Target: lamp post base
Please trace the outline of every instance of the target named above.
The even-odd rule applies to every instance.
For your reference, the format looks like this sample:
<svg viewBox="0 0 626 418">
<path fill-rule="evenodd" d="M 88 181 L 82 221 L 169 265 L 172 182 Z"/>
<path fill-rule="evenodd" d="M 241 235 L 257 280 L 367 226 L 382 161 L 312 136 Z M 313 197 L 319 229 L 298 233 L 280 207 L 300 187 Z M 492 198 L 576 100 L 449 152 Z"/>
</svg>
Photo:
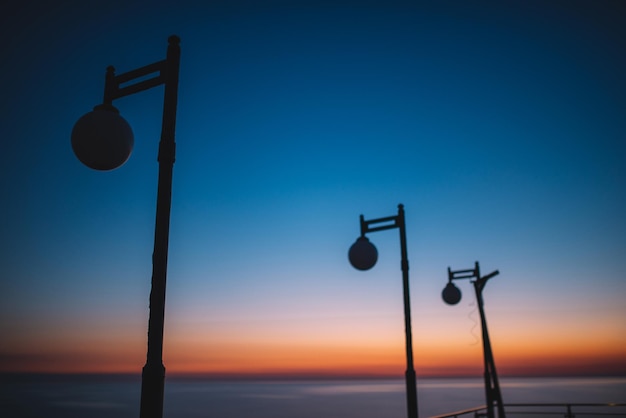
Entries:
<svg viewBox="0 0 626 418">
<path fill-rule="evenodd" d="M 407 370 L 405 373 L 406 384 L 407 404 L 408 418 L 418 418 L 417 394 L 416 387 L 416 374 L 414 370 Z"/>
<path fill-rule="evenodd" d="M 161 418 L 163 414 L 164 384 L 165 374 L 165 367 L 162 365 L 150 365 L 146 364 L 142 371 L 142 385 L 140 411 L 140 418 Z"/>
</svg>

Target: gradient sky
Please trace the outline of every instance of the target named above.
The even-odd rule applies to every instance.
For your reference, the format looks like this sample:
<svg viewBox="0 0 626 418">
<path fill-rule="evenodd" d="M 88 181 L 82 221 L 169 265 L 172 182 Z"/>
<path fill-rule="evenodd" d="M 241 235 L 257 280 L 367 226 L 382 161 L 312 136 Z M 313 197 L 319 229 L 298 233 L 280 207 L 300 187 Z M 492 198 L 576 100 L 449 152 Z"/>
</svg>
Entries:
<svg viewBox="0 0 626 418">
<path fill-rule="evenodd" d="M 447 279 L 447 268 L 465 269 L 480 261 L 482 272 L 501 271 L 484 289 L 485 305 L 497 367 L 501 374 L 626 373 L 626 89 L 626 5 L 621 1 L 396 2 L 392 1 L 236 1 L 156 2 L 149 7 L 130 1 L 13 2 L 2 12 L 2 116 L 0 260 L 0 371 L 91 372 L 139 372 L 145 360 L 160 127 L 163 91 L 162 86 L 114 102 L 135 132 L 135 149 L 127 164 L 106 174 L 85 168 L 73 155 L 69 139 L 74 122 L 101 101 L 106 67 L 113 64 L 120 73 L 164 59 L 169 34 L 180 35 L 182 48 L 165 328 L 164 361 L 169 373 L 403 375 L 405 365 L 399 241 L 396 229 L 370 235 L 379 251 L 379 263 L 370 271 L 358 272 L 348 264 L 347 251 L 359 234 L 359 213 L 368 219 L 395 215 L 399 202 L 405 204 L 409 253 L 415 364 L 418 375 L 481 374 L 482 363 L 478 315 L 470 281 L 457 283 L 465 295 L 457 307 L 446 306 L 439 297 Z"/>
</svg>

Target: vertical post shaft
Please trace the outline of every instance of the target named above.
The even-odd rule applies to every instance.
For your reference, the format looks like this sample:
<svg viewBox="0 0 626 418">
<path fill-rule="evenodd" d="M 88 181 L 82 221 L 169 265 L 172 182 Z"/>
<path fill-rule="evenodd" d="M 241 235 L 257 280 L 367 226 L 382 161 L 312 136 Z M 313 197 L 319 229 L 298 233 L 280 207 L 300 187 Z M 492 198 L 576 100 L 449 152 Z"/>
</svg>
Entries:
<svg viewBox="0 0 626 418">
<path fill-rule="evenodd" d="M 142 372 L 142 383 L 140 413 L 140 418 L 162 418 L 163 411 L 165 368 L 162 361 L 165 302 L 170 217 L 173 167 L 175 159 L 175 130 L 180 53 L 179 38 L 173 35 L 169 40 L 165 70 L 166 74 L 161 138 L 158 157 L 159 169 L 154 243 L 152 285 L 150 296 L 150 312 L 148 328 L 148 337 L 147 360 Z"/>
<path fill-rule="evenodd" d="M 412 335 L 410 300 L 409 277 L 409 268 L 407 250 L 405 219 L 403 205 L 398 205 L 397 225 L 400 233 L 401 261 L 401 267 L 403 279 L 404 318 L 405 320 L 405 339 L 407 366 L 405 374 L 408 418 L 418 418 L 417 390 L 416 387 L 416 374 L 414 368 L 413 358 Z"/>
<path fill-rule="evenodd" d="M 482 291 L 488 279 L 480 278 L 478 267 L 478 263 L 476 263 L 476 274 L 477 280 L 473 282 L 480 315 L 483 344 L 484 366 L 484 377 L 487 406 L 487 413 L 489 418 L 495 418 L 494 404 L 497 404 L 498 418 L 505 418 L 505 414 L 493 353 L 491 347 L 483 303 Z"/>
</svg>

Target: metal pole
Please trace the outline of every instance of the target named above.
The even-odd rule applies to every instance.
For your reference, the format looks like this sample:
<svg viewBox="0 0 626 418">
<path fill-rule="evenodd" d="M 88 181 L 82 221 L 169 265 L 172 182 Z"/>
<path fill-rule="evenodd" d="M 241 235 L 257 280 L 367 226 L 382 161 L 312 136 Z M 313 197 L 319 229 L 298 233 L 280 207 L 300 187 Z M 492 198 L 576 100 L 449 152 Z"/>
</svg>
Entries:
<svg viewBox="0 0 626 418">
<path fill-rule="evenodd" d="M 398 204 L 398 215 L 375 219 L 365 220 L 363 215 L 360 215 L 360 221 L 361 237 L 365 237 L 365 233 L 380 231 L 394 228 L 398 228 L 400 233 L 401 261 L 401 266 L 403 282 L 403 293 L 404 309 L 406 350 L 407 368 L 405 374 L 408 418 L 418 418 L 416 375 L 413 362 L 412 333 L 410 303 L 409 278 L 409 268 L 407 250 L 404 205 Z M 374 262 L 368 268 L 373 266 Z"/>
<path fill-rule="evenodd" d="M 405 323 L 405 334 L 406 350 L 407 368 L 405 373 L 407 401 L 408 418 L 418 418 L 417 392 L 416 385 L 416 375 L 413 362 L 412 333 L 410 303 L 409 280 L 409 268 L 407 250 L 405 221 L 403 204 L 398 205 L 398 213 L 397 222 L 400 233 L 401 259 L 401 267 L 403 279 L 404 315 Z"/>
<path fill-rule="evenodd" d="M 165 70 L 166 74 L 162 128 L 158 159 L 159 167 L 156 214 L 153 260 L 152 286 L 150 296 L 150 312 L 148 328 L 148 337 L 147 360 L 142 372 L 142 383 L 140 413 L 140 418 L 161 418 L 163 414 L 165 368 L 162 360 L 166 281 L 171 203 L 173 164 L 175 160 L 175 130 L 180 53 L 179 38 L 172 35 L 168 40 L 169 44 L 167 54 Z"/>
<path fill-rule="evenodd" d="M 494 409 L 494 403 L 497 403 L 498 417 L 505 418 L 505 413 L 499 383 L 495 366 L 495 362 L 492 351 L 490 341 L 484 310 L 482 292 L 487 280 L 494 274 L 480 278 L 478 263 L 476 263 L 476 274 L 477 280 L 473 282 L 477 300 L 481 322 L 483 344 L 484 364 L 484 375 L 488 418 L 495 418 Z"/>
</svg>

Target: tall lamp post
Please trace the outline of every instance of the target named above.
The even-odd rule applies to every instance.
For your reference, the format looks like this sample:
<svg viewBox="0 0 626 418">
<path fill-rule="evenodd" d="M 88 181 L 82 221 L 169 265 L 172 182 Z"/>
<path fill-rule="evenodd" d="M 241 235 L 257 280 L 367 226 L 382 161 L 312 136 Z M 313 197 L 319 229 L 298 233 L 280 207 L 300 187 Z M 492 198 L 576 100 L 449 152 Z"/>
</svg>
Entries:
<svg viewBox="0 0 626 418">
<path fill-rule="evenodd" d="M 364 234 L 394 228 L 399 228 L 400 236 L 401 258 L 401 266 L 403 282 L 403 289 L 406 351 L 407 367 L 405 374 L 408 418 L 418 418 L 416 378 L 413 362 L 412 333 L 411 321 L 408 264 L 405 221 L 404 207 L 401 203 L 398 207 L 398 215 L 370 220 L 365 220 L 363 215 L 360 215 L 360 236 L 349 250 L 349 260 L 353 267 L 363 271 L 368 270 L 374 266 L 379 255 L 376 248 Z"/>
<path fill-rule="evenodd" d="M 479 262 L 475 262 L 475 269 L 471 269 L 452 271 L 448 266 L 448 282 L 442 293 L 442 298 L 447 304 L 454 305 L 460 301 L 461 297 L 461 291 L 454 285 L 453 280 L 475 278 L 472 282 L 474 286 L 481 322 L 484 362 L 484 377 L 488 418 L 494 418 L 494 403 L 497 407 L 498 415 L 499 418 L 505 418 L 505 413 L 492 350 L 490 342 L 484 310 L 482 292 L 488 280 L 493 277 L 499 274 L 498 270 L 480 278 Z"/>
<path fill-rule="evenodd" d="M 78 159 L 90 168 L 103 171 L 115 169 L 123 164 L 129 158 L 134 142 L 133 134 L 129 125 L 112 104 L 113 100 L 149 89 L 164 84 L 164 99 L 161 136 L 158 157 L 159 168 L 153 258 L 153 267 L 149 311 L 147 360 L 142 372 L 142 383 L 140 413 L 140 418 L 161 418 L 163 414 L 163 405 L 165 368 L 162 361 L 165 300 L 173 167 L 175 159 L 175 129 L 180 56 L 180 39 L 176 36 L 169 36 L 166 59 L 116 76 L 115 69 L 111 65 L 106 71 L 103 103 L 95 107 L 93 111 L 86 114 L 77 121 L 73 129 L 71 139 L 73 149 Z M 133 84 L 127 84 L 139 78 L 144 79 Z"/>
</svg>

